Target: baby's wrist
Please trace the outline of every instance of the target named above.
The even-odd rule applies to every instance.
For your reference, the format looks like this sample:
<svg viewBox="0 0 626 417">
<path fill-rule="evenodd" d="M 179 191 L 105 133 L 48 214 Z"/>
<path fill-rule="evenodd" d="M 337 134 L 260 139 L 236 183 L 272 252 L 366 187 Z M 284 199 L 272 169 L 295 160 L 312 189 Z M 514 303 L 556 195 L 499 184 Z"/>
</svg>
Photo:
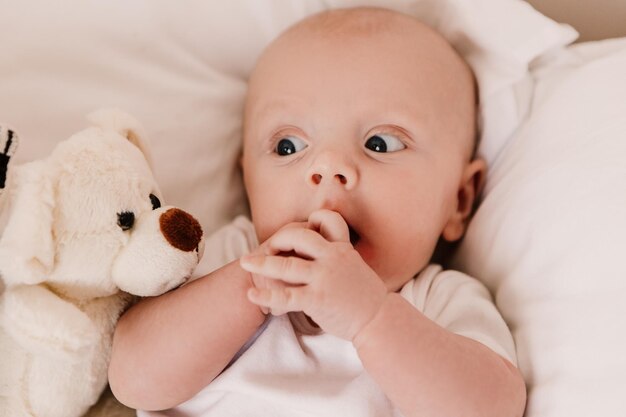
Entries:
<svg viewBox="0 0 626 417">
<path fill-rule="evenodd" d="M 399 294 L 393 293 L 387 293 L 375 314 L 361 328 L 355 335 L 352 340 L 352 344 L 358 351 L 369 342 L 375 340 L 382 332 L 384 333 L 388 328 L 388 321 L 386 318 L 390 311 L 394 309 L 397 302 L 396 298 L 402 298 Z"/>
<path fill-rule="evenodd" d="M 258 309 L 263 316 L 267 316 L 270 312 L 268 308 L 264 306 L 257 304 L 252 301 L 252 295 L 251 293 L 259 291 L 262 287 L 258 285 L 254 278 L 254 274 L 248 272 L 248 285 L 246 289 L 246 298 L 248 302 L 258 308 Z"/>
<path fill-rule="evenodd" d="M 259 311 L 260 314 L 264 319 L 267 314 L 269 314 L 269 310 L 264 307 L 252 302 L 249 295 L 250 291 L 254 291 L 258 288 L 257 284 L 254 279 L 254 274 L 251 273 L 241 268 L 240 261 L 235 261 L 240 269 L 244 272 L 243 277 L 243 282 L 241 286 L 242 291 L 245 299 L 249 304 Z"/>
</svg>

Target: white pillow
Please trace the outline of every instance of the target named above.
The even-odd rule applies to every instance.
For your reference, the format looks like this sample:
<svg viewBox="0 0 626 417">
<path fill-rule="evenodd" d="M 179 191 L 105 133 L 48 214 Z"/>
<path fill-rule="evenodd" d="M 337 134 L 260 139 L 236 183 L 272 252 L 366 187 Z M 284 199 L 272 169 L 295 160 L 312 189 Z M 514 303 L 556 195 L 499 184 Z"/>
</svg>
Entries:
<svg viewBox="0 0 626 417">
<path fill-rule="evenodd" d="M 12 125 L 21 136 L 21 144 L 15 159 L 17 163 L 46 156 L 55 144 L 86 126 L 85 115 L 100 107 L 118 107 L 134 115 L 143 125 L 151 142 L 156 176 L 167 202 L 181 207 L 197 216 L 206 232 L 210 232 L 245 210 L 245 199 L 236 161 L 240 150 L 241 118 L 247 76 L 262 48 L 279 32 L 296 19 L 321 10 L 320 1 L 264 1 L 248 0 L 217 2 L 195 1 L 182 3 L 165 0 L 155 0 L 86 2 L 82 0 L 31 3 L 16 1 L 3 3 L 0 68 L 0 121 Z"/>
<path fill-rule="evenodd" d="M 626 43 L 625 39 L 577 45 L 537 64 L 533 71 L 536 88 L 529 118 L 514 135 L 491 168 L 482 202 L 459 249 L 454 266 L 481 278 L 495 295 L 497 304 L 512 329 L 517 347 L 518 361 L 529 387 L 527 417 L 555 417 L 624 416 L 626 411 L 626 301 L 626 263 L 623 258 L 626 252 Z"/>
<path fill-rule="evenodd" d="M 519 0 L 282 0 L 194 1 L 181 3 L 162 0 L 87 2 L 80 0 L 30 3 L 15 0 L 3 2 L 0 71 L 0 120 L 13 126 L 23 138 L 15 161 L 20 162 L 46 156 L 56 143 L 84 127 L 84 115 L 100 107 L 118 107 L 129 112 L 142 122 L 152 144 L 156 175 L 168 203 L 183 207 L 197 216 L 206 231 L 210 232 L 245 210 L 244 196 L 236 161 L 240 146 L 241 116 L 247 76 L 264 46 L 286 27 L 306 16 L 327 8 L 362 5 L 385 6 L 416 15 L 446 34 L 474 65 L 483 91 L 483 104 L 488 114 L 481 151 L 490 159 L 516 124 L 524 106 L 519 90 L 531 59 L 575 38 L 573 29 L 552 22 Z"/>
</svg>

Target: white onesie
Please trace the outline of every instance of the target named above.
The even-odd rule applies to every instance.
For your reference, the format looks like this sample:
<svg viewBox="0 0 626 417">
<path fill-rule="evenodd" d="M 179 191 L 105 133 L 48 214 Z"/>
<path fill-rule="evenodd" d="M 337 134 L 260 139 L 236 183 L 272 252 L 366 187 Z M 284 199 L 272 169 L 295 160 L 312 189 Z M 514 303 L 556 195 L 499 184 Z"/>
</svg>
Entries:
<svg viewBox="0 0 626 417">
<path fill-rule="evenodd" d="M 302 335 L 295 332 L 287 316 L 269 317 L 254 340 L 226 370 L 194 397 L 172 410 L 153 412 L 138 411 L 138 417 L 269 416 L 273 417 L 324 416 L 401 416 L 364 369 L 351 343 L 328 334 Z M 475 279 L 456 271 L 443 271 L 439 265 L 429 265 L 401 289 L 400 294 L 429 318 L 448 330 L 480 342 L 516 365 L 514 344 L 507 326 L 496 309 L 486 288 Z M 251 222 L 242 216 L 211 236 L 206 242 L 205 253 L 208 258 L 199 268 L 198 275 L 205 274 L 247 253 L 258 245 Z M 416 395 L 421 391 L 417 386 Z"/>
</svg>

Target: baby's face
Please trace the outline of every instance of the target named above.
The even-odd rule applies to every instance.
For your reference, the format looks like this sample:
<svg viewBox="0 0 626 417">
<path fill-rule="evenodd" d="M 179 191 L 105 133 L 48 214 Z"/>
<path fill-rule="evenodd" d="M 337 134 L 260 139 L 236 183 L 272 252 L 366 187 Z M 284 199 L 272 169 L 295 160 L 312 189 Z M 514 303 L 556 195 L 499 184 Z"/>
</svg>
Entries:
<svg viewBox="0 0 626 417">
<path fill-rule="evenodd" d="M 353 243 L 360 255 L 380 276 L 391 290 L 397 289 L 428 263 L 439 238 L 449 225 L 458 208 L 458 191 L 468 164 L 473 143 L 474 100 L 471 74 L 461 65 L 451 65 L 450 53 L 428 35 L 424 39 L 393 33 L 339 37 L 327 37 L 311 34 L 283 37 L 264 54 L 253 74 L 247 103 L 243 159 L 244 179 L 259 240 L 264 241 L 286 223 L 306 220 L 313 211 L 324 208 L 338 211 L 358 238 Z M 449 232 L 445 237 L 453 240 L 459 237 Z"/>
</svg>

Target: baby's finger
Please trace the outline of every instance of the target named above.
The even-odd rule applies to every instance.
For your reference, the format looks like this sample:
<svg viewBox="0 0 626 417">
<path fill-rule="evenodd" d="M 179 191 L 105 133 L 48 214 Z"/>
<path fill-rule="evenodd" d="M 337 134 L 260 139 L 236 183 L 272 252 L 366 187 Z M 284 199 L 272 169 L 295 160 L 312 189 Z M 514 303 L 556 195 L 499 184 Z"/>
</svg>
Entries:
<svg viewBox="0 0 626 417">
<path fill-rule="evenodd" d="M 333 242 L 349 242 L 350 240 L 348 225 L 342 216 L 337 212 L 331 210 L 323 209 L 312 212 L 308 219 L 309 223 L 327 240 Z"/>
<path fill-rule="evenodd" d="M 286 228 L 278 231 L 263 244 L 268 247 L 271 254 L 276 254 L 282 252 L 288 253 L 294 251 L 297 255 L 311 259 L 315 259 L 323 255 L 328 248 L 328 241 L 317 232 L 307 228 Z"/>
<path fill-rule="evenodd" d="M 252 281 L 254 288 L 271 288 L 280 285 L 285 285 L 281 281 L 275 280 L 268 278 L 262 276 L 258 274 L 251 273 Z M 265 314 L 269 314 L 269 309 L 261 306 L 261 311 Z"/>
<path fill-rule="evenodd" d="M 304 221 L 293 221 L 295 222 L 291 222 L 283 226 L 281 229 L 292 228 L 308 228 L 309 226 L 308 222 Z"/>
<path fill-rule="evenodd" d="M 261 242 L 259 246 L 251 251 L 250 254 L 257 254 L 274 255 L 279 252 L 274 250 L 268 246 L 268 240 Z M 276 232 L 274 234 L 281 230 L 286 229 L 310 229 L 311 227 L 307 221 L 301 222 L 292 222 L 284 225 Z"/>
<path fill-rule="evenodd" d="M 240 264 L 243 269 L 251 273 L 261 275 L 268 278 L 278 279 L 291 284 L 308 284 L 311 280 L 311 275 L 312 261 L 293 256 L 277 256 L 255 255 L 249 255 L 240 258 Z"/>
<path fill-rule="evenodd" d="M 281 289 L 262 289 L 250 288 L 247 293 L 248 298 L 251 302 L 260 306 L 268 308 L 273 315 L 280 315 L 292 311 L 297 311 L 301 310 L 299 306 L 304 295 L 303 296 L 304 287 L 285 287 Z"/>
</svg>

